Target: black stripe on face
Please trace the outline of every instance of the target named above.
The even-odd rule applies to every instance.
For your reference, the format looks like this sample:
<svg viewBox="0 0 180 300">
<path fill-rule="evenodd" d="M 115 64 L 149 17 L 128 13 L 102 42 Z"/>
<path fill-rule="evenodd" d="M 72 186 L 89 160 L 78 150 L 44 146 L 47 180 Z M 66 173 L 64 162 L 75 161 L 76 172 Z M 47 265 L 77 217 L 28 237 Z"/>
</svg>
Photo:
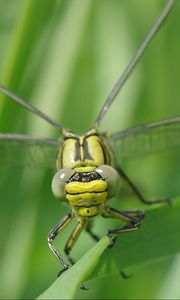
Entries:
<svg viewBox="0 0 180 300">
<path fill-rule="evenodd" d="M 102 176 L 96 172 L 94 171 L 90 171 L 92 172 L 84 172 L 76 173 L 70 178 L 68 182 L 78 181 L 81 182 L 90 182 L 96 180 L 102 180 Z"/>
<path fill-rule="evenodd" d="M 93 158 L 89 152 L 89 149 L 87 140 L 84 140 L 83 146 L 84 150 L 84 161 L 87 160 L 93 160 Z"/>
<path fill-rule="evenodd" d="M 93 207 L 100 206 L 97 202 L 97 204 L 87 205 L 76 205 L 74 206 L 80 208 L 78 207 L 87 208 Z"/>
<path fill-rule="evenodd" d="M 75 162 L 80 161 L 82 160 L 80 150 L 80 144 L 79 139 L 76 139 L 75 144 L 75 154 L 74 158 Z"/>
<path fill-rule="evenodd" d="M 104 190 L 100 192 L 98 191 L 99 192 L 96 191 L 88 192 L 90 194 L 95 194 L 99 195 L 107 191 L 107 188 L 104 189 Z M 67 195 L 78 195 L 87 194 L 87 192 L 81 192 L 72 193 L 66 192 Z"/>
</svg>

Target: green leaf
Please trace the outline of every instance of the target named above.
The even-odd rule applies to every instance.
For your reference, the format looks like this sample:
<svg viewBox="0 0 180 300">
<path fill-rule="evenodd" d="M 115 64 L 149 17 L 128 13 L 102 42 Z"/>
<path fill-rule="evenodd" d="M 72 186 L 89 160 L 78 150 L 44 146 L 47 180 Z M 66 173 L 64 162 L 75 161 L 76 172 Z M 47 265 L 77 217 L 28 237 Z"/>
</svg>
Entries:
<svg viewBox="0 0 180 300">
<path fill-rule="evenodd" d="M 74 297 L 76 290 L 80 288 L 80 283 L 86 279 L 91 272 L 90 279 L 101 276 L 107 276 L 115 272 L 131 267 L 143 264 L 172 255 L 180 251 L 180 238 L 179 240 L 180 224 L 179 220 L 180 214 L 180 199 L 173 199 L 173 206 L 163 205 L 154 207 L 146 211 L 146 216 L 143 222 L 141 229 L 135 232 L 129 233 L 124 235 L 120 235 L 114 247 L 105 251 L 109 244 L 109 238 L 105 236 L 91 249 L 72 267 L 59 278 L 42 294 L 37 299 L 71 299 Z"/>
<path fill-rule="evenodd" d="M 90 250 L 73 266 L 54 282 L 51 287 L 50 287 L 42 294 L 37 298 L 40 299 L 71 299 L 75 293 L 76 289 L 79 288 L 81 283 L 84 279 L 91 271 L 95 265 L 97 261 L 97 260 L 109 244 L 109 237 L 105 236 Z"/>
</svg>

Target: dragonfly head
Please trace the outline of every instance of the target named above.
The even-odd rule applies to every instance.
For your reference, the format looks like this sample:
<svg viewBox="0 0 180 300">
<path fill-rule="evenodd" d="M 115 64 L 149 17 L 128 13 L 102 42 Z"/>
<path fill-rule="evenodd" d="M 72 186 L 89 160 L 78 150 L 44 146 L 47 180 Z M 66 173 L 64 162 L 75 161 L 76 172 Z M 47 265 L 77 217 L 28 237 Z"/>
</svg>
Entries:
<svg viewBox="0 0 180 300">
<path fill-rule="evenodd" d="M 120 177 L 118 173 L 115 169 L 110 166 L 106 165 L 102 165 L 98 167 L 87 167 L 72 169 L 65 168 L 58 171 L 55 175 L 52 181 L 52 190 L 55 197 L 59 198 L 63 198 L 67 200 L 79 217 L 80 216 L 85 217 L 89 217 L 94 216 L 100 213 L 103 209 L 106 201 L 112 198 L 116 195 L 119 190 L 120 186 Z"/>
</svg>

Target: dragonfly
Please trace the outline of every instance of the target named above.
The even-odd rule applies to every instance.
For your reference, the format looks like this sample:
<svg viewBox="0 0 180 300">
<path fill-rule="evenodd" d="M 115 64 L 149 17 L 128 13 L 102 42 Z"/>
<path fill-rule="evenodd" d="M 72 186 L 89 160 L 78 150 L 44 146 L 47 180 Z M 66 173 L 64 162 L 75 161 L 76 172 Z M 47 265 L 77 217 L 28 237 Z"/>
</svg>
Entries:
<svg viewBox="0 0 180 300">
<path fill-rule="evenodd" d="M 58 273 L 60 275 L 75 263 L 70 254 L 71 251 L 83 229 L 87 231 L 96 242 L 100 239 L 92 230 L 92 222 L 95 216 L 100 215 L 106 218 L 112 218 L 125 223 L 117 228 L 109 229 L 107 233 L 110 241 L 110 246 L 113 245 L 118 234 L 138 230 L 144 217 L 144 212 L 140 210 L 134 210 L 120 211 L 114 208 L 109 205 L 109 200 L 113 198 L 118 194 L 121 184 L 121 179 L 124 179 L 142 203 L 147 204 L 154 204 L 158 203 L 169 202 L 170 198 L 161 198 L 153 200 L 145 198 L 134 182 L 132 181 L 122 168 L 120 163 L 120 159 L 162 150 L 180 145 L 180 116 L 140 125 L 108 135 L 109 134 L 99 132 L 99 127 L 103 119 L 138 62 L 143 53 L 169 14 L 176 0 L 168 0 L 162 11 L 157 19 L 133 56 L 122 74 L 118 79 L 107 97 L 95 121 L 88 132 L 82 136 L 78 136 L 71 130 L 64 127 L 58 122 L 2 85 L 0 85 L 0 91 L 12 100 L 22 106 L 50 124 L 59 132 L 59 139 L 47 138 L 18 134 L 0 134 L 0 157 L 5 161 L 11 162 L 15 156 L 17 161 L 21 159 L 21 152 L 25 153 L 23 163 L 27 164 L 30 160 L 38 167 L 54 168 L 56 166 L 57 171 L 52 180 L 52 191 L 54 196 L 67 203 L 70 209 L 68 214 L 64 216 L 54 228 L 50 232 L 48 236 L 48 242 L 49 248 L 62 266 L 62 270 Z M 77 223 L 66 244 L 64 250 L 67 257 L 68 264 L 60 255 L 54 245 L 54 240 L 62 230 L 68 226 L 75 217 L 77 219 Z"/>
</svg>

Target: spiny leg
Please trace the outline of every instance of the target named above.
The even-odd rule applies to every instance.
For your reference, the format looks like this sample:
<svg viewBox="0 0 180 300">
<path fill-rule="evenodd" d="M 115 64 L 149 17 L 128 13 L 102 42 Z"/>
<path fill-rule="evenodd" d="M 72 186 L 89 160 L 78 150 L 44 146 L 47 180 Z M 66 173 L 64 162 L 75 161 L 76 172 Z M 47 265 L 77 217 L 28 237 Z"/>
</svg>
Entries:
<svg viewBox="0 0 180 300">
<path fill-rule="evenodd" d="M 53 241 L 59 233 L 61 231 L 69 224 L 74 216 L 73 212 L 72 212 L 67 215 L 63 217 L 63 218 L 50 232 L 48 236 L 48 243 L 49 247 L 59 262 L 63 265 L 63 269 L 59 272 L 58 276 L 60 276 L 62 273 L 63 272 L 67 270 L 69 266 L 67 265 L 63 259 L 59 254 L 56 249 L 53 243 Z"/>
<path fill-rule="evenodd" d="M 140 210 L 135 210 L 123 211 L 121 212 L 115 209 L 108 206 L 105 210 L 103 216 L 106 217 L 114 218 L 127 223 L 129 224 L 119 228 L 108 230 L 107 234 L 110 240 L 110 246 L 109 244 L 110 249 L 114 244 L 116 239 L 117 238 L 112 235 L 114 234 L 118 234 L 120 233 L 133 231 L 139 229 L 140 225 L 141 225 L 140 221 L 144 218 L 144 213 Z M 121 270 L 120 272 L 121 276 L 125 279 L 129 279 L 132 275 L 128 275 L 123 271 Z"/>
<path fill-rule="evenodd" d="M 127 216 L 132 217 L 139 221 L 143 220 L 145 216 L 144 212 L 140 210 L 127 210 L 129 211 L 125 211 L 121 212 L 122 214 L 126 216 L 129 215 Z"/>
<path fill-rule="evenodd" d="M 121 233 L 133 231 L 139 229 L 140 225 L 141 225 L 140 221 L 143 219 L 144 215 L 142 211 L 136 210 L 132 211 L 132 210 L 128 212 L 129 211 L 123 211 L 121 212 L 116 209 L 109 207 L 111 206 L 106 206 L 102 214 L 103 217 L 112 218 L 119 220 L 123 222 L 127 223 L 127 225 L 123 226 L 113 229 L 108 230 L 107 234 L 110 240 L 110 247 L 112 247 L 113 246 L 116 239 L 116 235 L 114 238 L 114 235 Z"/>
<path fill-rule="evenodd" d="M 117 170 L 120 175 L 121 176 L 125 179 L 131 188 L 137 196 L 142 203 L 149 205 L 161 203 L 164 203 L 165 202 L 171 205 L 171 199 L 169 198 L 162 198 L 151 200 L 145 198 L 144 196 L 137 187 L 131 180 L 123 170 L 119 167 L 118 166 Z"/>
<path fill-rule="evenodd" d="M 87 220 L 80 219 L 78 223 L 76 225 L 67 242 L 64 250 L 71 265 L 72 265 L 76 262 L 71 258 L 70 254 L 69 254 L 78 238 L 83 229 L 85 228 L 87 224 Z M 88 290 L 87 289 L 82 282 L 80 285 L 80 287 L 81 289 L 86 290 Z"/>
<path fill-rule="evenodd" d="M 81 219 L 80 219 L 76 225 L 67 242 L 64 250 L 70 263 L 73 265 L 75 263 L 73 259 L 71 258 L 70 253 L 71 250 L 78 238 L 84 227 L 85 229 L 87 222 L 88 221 Z"/>
</svg>

